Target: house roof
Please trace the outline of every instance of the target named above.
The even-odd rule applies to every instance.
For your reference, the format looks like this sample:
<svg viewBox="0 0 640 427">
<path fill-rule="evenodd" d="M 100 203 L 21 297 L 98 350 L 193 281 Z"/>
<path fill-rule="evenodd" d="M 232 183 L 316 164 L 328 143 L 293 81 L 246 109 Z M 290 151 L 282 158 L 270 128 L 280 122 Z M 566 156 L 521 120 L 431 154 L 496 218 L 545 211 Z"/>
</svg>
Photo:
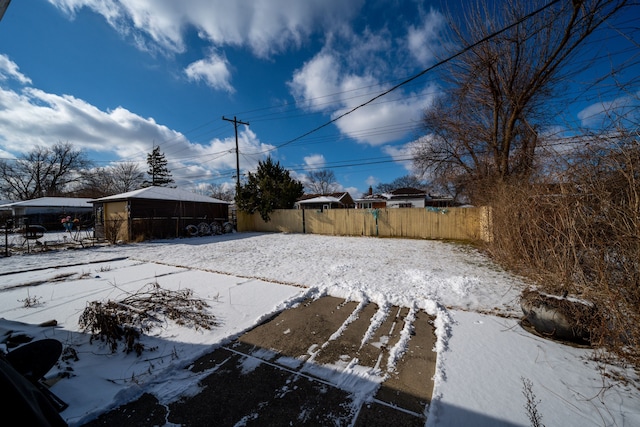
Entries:
<svg viewBox="0 0 640 427">
<path fill-rule="evenodd" d="M 147 199 L 173 201 L 202 202 L 200 203 L 218 203 L 229 204 L 229 202 L 214 198 L 198 194 L 189 191 L 168 187 L 152 186 L 128 192 L 100 198 L 91 200 L 94 202 L 100 202 L 119 201 L 133 199 Z"/>
<path fill-rule="evenodd" d="M 423 190 L 418 189 L 414 188 L 407 187 L 403 188 L 399 188 L 391 192 L 391 195 L 396 196 L 425 196 L 428 194 Z"/>
<path fill-rule="evenodd" d="M 55 207 L 68 208 L 73 207 L 90 208 L 92 199 L 88 198 L 53 197 L 43 197 L 40 198 L 23 201 L 14 202 L 2 205 L 3 208 L 20 207 Z"/>
<path fill-rule="evenodd" d="M 388 197 L 384 195 L 380 194 L 367 194 L 360 197 L 362 198 L 355 199 L 356 202 L 361 201 L 387 201 Z"/>
<path fill-rule="evenodd" d="M 11 209 L 10 204 L 14 202 L 15 201 L 9 200 L 0 200 L 0 210 L 9 210 Z"/>
<path fill-rule="evenodd" d="M 338 198 L 331 196 L 320 196 L 316 197 L 303 200 L 300 200 L 296 203 L 303 204 L 326 203 L 343 203 Z"/>
<path fill-rule="evenodd" d="M 322 197 L 332 197 L 338 200 L 338 201 L 342 201 L 342 199 L 348 196 L 350 197 L 349 193 L 347 192 L 334 192 L 336 193 L 325 194 L 327 195 L 319 194 L 305 194 L 301 196 L 298 200 L 298 202 L 306 201 L 312 199 L 314 199 Z"/>
<path fill-rule="evenodd" d="M 400 188 L 391 192 L 388 198 L 389 201 L 396 200 L 411 200 L 416 199 L 423 200 L 427 198 L 427 194 L 425 191 L 413 188 Z"/>
</svg>

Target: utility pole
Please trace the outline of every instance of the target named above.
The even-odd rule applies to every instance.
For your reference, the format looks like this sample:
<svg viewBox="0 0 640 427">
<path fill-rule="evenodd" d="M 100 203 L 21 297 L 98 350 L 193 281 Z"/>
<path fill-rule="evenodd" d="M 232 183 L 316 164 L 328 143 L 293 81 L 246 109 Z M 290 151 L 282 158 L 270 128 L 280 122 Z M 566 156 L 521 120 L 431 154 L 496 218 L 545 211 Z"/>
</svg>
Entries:
<svg viewBox="0 0 640 427">
<path fill-rule="evenodd" d="M 240 176 L 239 159 L 238 136 L 238 124 L 249 126 L 249 122 L 245 122 L 238 120 L 235 116 L 232 120 L 223 116 L 222 119 L 226 121 L 232 122 L 234 125 L 235 133 L 236 155 L 236 195 L 240 187 Z"/>
</svg>

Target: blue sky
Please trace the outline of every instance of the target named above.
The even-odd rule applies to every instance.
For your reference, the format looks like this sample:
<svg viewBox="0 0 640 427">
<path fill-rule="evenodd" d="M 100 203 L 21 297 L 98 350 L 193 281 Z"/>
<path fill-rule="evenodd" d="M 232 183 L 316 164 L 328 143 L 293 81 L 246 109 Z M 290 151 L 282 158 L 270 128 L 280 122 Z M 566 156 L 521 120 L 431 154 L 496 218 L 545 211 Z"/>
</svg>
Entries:
<svg viewBox="0 0 640 427">
<path fill-rule="evenodd" d="M 14 158 L 36 147 L 68 142 L 84 150 L 99 167 L 118 161 L 136 161 L 146 171 L 146 156 L 157 144 L 165 155 L 177 186 L 191 190 L 204 183 L 233 185 L 236 163 L 234 128 L 223 116 L 249 122 L 250 126 L 239 126 L 241 174 L 253 169 L 269 154 L 301 181 L 313 169 L 332 169 L 341 187 L 357 197 L 372 185 L 389 182 L 412 171 L 407 145 L 420 136 L 420 115 L 442 88 L 431 72 L 410 84 L 306 137 L 299 137 L 431 65 L 441 45 L 444 19 L 439 1 L 385 0 L 223 0 L 12 0 L 0 24 L 0 158 Z M 602 103 L 615 103 L 620 94 L 596 92 L 600 94 L 575 99 L 569 120 L 582 121 L 602 110 Z M 614 60 L 637 62 L 638 45 L 617 28 L 609 27 L 616 38 L 600 38 L 598 48 L 607 51 L 609 45 L 616 46 Z M 458 2 L 447 2 L 454 10 Z"/>
</svg>

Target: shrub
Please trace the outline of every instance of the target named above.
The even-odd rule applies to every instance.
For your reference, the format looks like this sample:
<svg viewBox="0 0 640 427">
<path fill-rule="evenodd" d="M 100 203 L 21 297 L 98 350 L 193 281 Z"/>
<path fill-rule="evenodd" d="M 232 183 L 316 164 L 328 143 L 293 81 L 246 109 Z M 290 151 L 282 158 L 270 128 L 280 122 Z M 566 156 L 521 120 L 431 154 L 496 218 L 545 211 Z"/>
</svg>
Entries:
<svg viewBox="0 0 640 427">
<path fill-rule="evenodd" d="M 593 303 L 598 311 L 596 324 L 583 325 L 591 332 L 592 343 L 605 348 L 624 358 L 640 364 L 640 214 L 640 143 L 637 136 L 619 132 L 615 140 L 608 138 L 593 139 L 556 169 L 552 180 L 523 184 L 502 183 L 493 190 L 493 229 L 498 230 L 488 248 L 492 255 L 503 264 L 534 280 L 540 290 L 551 293 L 573 295 Z"/>
</svg>

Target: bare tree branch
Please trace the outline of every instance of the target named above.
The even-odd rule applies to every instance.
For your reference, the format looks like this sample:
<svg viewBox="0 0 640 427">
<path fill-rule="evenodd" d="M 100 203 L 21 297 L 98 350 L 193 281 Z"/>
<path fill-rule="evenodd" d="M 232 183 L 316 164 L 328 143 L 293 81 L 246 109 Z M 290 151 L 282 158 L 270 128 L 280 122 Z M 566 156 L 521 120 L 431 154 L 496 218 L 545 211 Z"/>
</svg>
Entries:
<svg viewBox="0 0 640 427">
<path fill-rule="evenodd" d="M 549 103 L 566 84 L 568 76 L 581 70 L 572 59 L 580 52 L 585 40 L 605 22 L 628 4 L 627 0 L 587 0 L 570 2 L 562 1 L 555 4 L 507 31 L 499 32 L 503 28 L 520 19 L 539 7 L 541 1 L 507 0 L 499 3 L 477 2 L 467 6 L 464 16 L 457 22 L 450 18 L 452 31 L 452 47 L 471 46 L 478 40 L 488 39 L 452 61 L 443 76 L 447 91 L 424 116 L 424 124 L 429 136 L 418 140 L 414 145 L 415 166 L 424 173 L 441 174 L 453 178 L 469 187 L 487 181 L 504 180 L 508 178 L 526 179 L 535 168 L 540 129 L 551 123 L 556 112 L 551 109 Z M 590 64 L 581 56 L 582 68 Z"/>
<path fill-rule="evenodd" d="M 70 143 L 59 143 L 50 148 L 38 147 L 15 161 L 7 160 L 0 162 L 0 180 L 3 184 L 4 195 L 11 199 L 24 200 L 48 196 L 60 196 L 69 190 L 71 186 L 81 180 L 80 171 L 91 164 L 81 150 L 75 150 Z"/>
<path fill-rule="evenodd" d="M 308 193 L 325 195 L 333 193 L 337 191 L 339 187 L 334 173 L 332 170 L 324 169 L 322 170 L 310 171 L 307 175 L 305 183 L 305 188 Z"/>
</svg>

